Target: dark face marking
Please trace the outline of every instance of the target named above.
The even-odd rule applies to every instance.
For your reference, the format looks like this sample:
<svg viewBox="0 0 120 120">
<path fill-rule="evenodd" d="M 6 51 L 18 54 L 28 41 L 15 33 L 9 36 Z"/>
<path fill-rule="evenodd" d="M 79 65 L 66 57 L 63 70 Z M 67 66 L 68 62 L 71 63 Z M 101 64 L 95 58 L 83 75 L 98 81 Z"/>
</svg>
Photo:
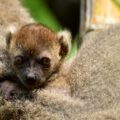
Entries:
<svg viewBox="0 0 120 120">
<path fill-rule="evenodd" d="M 44 84 L 44 81 L 45 83 L 47 78 L 51 73 L 52 68 L 53 64 L 52 66 L 50 55 L 48 56 L 40 56 L 42 55 L 36 56 L 31 56 L 33 57 L 26 55 L 19 56 L 21 55 L 19 55 L 14 57 L 13 60 L 12 65 L 13 63 L 14 68 L 17 73 L 18 76 L 23 84 L 27 87 L 33 89 L 31 88 L 42 86 L 40 85 Z"/>
</svg>

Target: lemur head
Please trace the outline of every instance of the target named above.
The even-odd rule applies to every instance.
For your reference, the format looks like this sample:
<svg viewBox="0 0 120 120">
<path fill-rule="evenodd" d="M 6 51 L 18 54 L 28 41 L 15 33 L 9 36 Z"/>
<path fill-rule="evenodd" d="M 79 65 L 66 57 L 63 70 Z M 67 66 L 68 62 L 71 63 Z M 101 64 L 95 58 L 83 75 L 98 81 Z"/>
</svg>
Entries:
<svg viewBox="0 0 120 120">
<path fill-rule="evenodd" d="M 13 34 L 9 35 L 9 37 L 7 37 L 7 46 L 10 57 L 11 58 L 12 66 L 18 77 L 23 85 L 30 89 L 32 89 L 43 85 L 49 78 L 54 73 L 58 71 L 65 57 L 69 51 L 70 47 L 71 40 L 71 36 L 70 32 L 66 31 L 61 31 L 57 33 L 54 32 L 48 28 L 40 24 L 34 23 L 32 23 L 24 26 Z"/>
</svg>

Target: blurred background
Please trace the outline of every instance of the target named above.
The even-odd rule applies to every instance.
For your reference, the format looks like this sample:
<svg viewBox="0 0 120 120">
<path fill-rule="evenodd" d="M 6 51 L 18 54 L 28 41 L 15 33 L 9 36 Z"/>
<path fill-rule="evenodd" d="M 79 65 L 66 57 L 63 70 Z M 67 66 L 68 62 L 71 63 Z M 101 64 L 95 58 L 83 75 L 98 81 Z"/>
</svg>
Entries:
<svg viewBox="0 0 120 120">
<path fill-rule="evenodd" d="M 77 44 L 75 39 L 77 39 L 79 28 L 79 17 L 80 1 L 78 0 L 22 0 L 24 6 L 28 9 L 32 16 L 35 20 L 36 21 L 41 23 L 51 28 L 52 30 L 57 31 L 61 30 L 62 29 L 67 29 L 71 31 L 72 33 L 73 39 L 72 44 L 72 48 L 71 52 L 69 56 L 70 57 L 76 54 L 77 48 Z"/>
<path fill-rule="evenodd" d="M 111 24 L 115 24 L 120 22 L 120 0 L 22 0 L 23 5 L 27 8 L 32 16 L 35 20 L 36 21 L 41 23 L 49 27 L 53 30 L 55 31 L 59 31 L 61 29 L 68 29 L 71 31 L 73 38 L 72 45 L 72 49 L 70 54 L 69 57 L 73 56 L 77 53 L 77 49 L 80 45 L 82 40 L 82 38 L 87 31 L 95 30 L 98 29 L 102 29 Z"/>
</svg>

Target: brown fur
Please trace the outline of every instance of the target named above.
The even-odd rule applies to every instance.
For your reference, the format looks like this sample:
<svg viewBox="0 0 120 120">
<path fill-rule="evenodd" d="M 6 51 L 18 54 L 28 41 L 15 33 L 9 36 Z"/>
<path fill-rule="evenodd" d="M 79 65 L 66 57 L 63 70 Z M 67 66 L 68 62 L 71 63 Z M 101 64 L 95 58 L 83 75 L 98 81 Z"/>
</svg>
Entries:
<svg viewBox="0 0 120 120">
<path fill-rule="evenodd" d="M 12 44 L 16 44 L 18 48 L 28 50 L 31 55 L 38 54 L 39 54 L 39 53 L 41 50 L 43 46 L 48 47 L 48 49 L 51 47 L 55 47 L 54 43 L 55 43 L 56 38 L 56 34 L 49 29 L 38 24 L 30 24 L 32 25 L 28 24 L 30 25 L 26 25 L 19 30 L 14 36 L 13 34 L 12 42 L 11 47 L 12 45 Z"/>
<path fill-rule="evenodd" d="M 19 32 L 17 32 L 15 36 L 14 35 L 15 39 L 13 37 L 13 43 L 14 41 L 16 45 L 16 43 L 19 45 L 18 48 L 21 44 L 23 48 L 26 49 L 30 49 L 27 51 L 39 51 L 39 48 L 42 46 L 44 45 L 42 44 L 49 44 L 49 45 L 53 42 L 55 42 L 56 38 L 56 34 L 54 32 L 47 28 L 41 25 L 37 24 L 32 24 L 34 25 L 29 26 L 31 25 L 27 25 L 21 28 Z M 41 46 L 37 46 L 40 45 L 41 45 Z"/>
</svg>

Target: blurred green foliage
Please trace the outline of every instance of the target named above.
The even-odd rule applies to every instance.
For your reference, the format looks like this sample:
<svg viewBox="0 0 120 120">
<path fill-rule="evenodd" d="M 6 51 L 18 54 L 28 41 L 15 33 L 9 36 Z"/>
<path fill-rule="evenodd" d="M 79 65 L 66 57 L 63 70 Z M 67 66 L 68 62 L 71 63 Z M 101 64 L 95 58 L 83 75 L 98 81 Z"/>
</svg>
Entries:
<svg viewBox="0 0 120 120">
<path fill-rule="evenodd" d="M 120 6 L 120 0 L 113 0 L 113 2 L 114 2 L 118 5 Z"/>
<path fill-rule="evenodd" d="M 114 2 L 120 7 L 120 0 L 111 0 Z"/>
<path fill-rule="evenodd" d="M 58 31 L 61 27 L 61 26 L 53 14 L 49 8 L 46 3 L 46 0 L 21 0 L 23 1 L 23 5 L 26 7 L 27 7 L 30 12 L 32 16 L 36 21 L 41 23 L 49 27 L 55 31 Z"/>
</svg>

